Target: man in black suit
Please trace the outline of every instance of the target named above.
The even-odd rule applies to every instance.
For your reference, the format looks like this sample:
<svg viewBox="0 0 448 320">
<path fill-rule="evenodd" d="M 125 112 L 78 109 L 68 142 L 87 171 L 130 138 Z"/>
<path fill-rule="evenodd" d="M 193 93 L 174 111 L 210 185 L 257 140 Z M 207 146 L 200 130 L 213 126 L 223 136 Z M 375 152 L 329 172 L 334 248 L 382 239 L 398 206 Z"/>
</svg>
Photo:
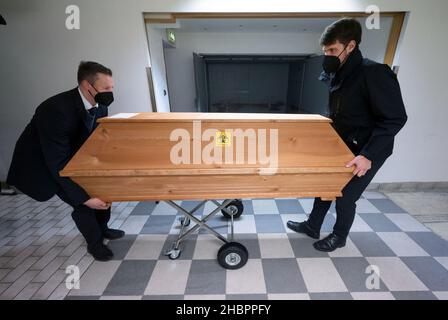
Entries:
<svg viewBox="0 0 448 320">
<path fill-rule="evenodd" d="M 55 195 L 74 208 L 72 216 L 79 230 L 86 240 L 88 252 L 98 261 L 107 261 L 113 258 L 113 252 L 103 243 L 104 239 L 117 239 L 125 236 L 123 231 L 108 228 L 111 210 L 111 204 L 89 196 L 84 189 L 69 178 L 60 176 L 59 173 L 80 148 L 97 126 L 96 119 L 108 116 L 108 107 L 113 101 L 113 93 L 114 83 L 111 70 L 96 62 L 81 62 L 78 71 L 78 87 L 51 97 L 42 103 L 37 109 L 31 121 L 27 126 L 17 141 L 7 179 L 8 183 L 37 201 L 47 201 Z"/>
<path fill-rule="evenodd" d="M 394 138 L 408 120 L 402 98 L 399 84 L 396 76 L 388 66 L 363 58 L 359 46 L 361 41 L 362 29 L 360 23 L 356 19 L 344 18 L 327 27 L 320 40 L 324 52 L 323 69 L 320 79 L 327 84 L 329 91 L 329 116 L 333 120 L 332 125 L 336 131 L 355 155 L 355 158 L 345 166 L 350 167 L 354 166 L 353 179 L 342 189 L 342 197 L 337 198 L 336 203 L 337 219 L 332 233 L 325 238 L 314 243 L 314 248 L 321 251 L 330 252 L 345 246 L 347 237 L 355 217 L 356 207 L 356 202 L 386 160 L 393 153 Z M 319 240 L 321 227 L 332 202 L 316 198 L 309 219 L 303 222 L 288 221 L 287 226 L 298 233 L 302 233 Z"/>
</svg>

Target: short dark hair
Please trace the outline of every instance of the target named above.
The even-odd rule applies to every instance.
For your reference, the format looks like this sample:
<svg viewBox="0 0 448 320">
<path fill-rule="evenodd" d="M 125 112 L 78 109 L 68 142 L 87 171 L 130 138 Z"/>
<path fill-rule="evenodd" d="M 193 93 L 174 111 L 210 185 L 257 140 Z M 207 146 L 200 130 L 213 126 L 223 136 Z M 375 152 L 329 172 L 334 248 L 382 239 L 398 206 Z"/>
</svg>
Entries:
<svg viewBox="0 0 448 320">
<path fill-rule="evenodd" d="M 93 83 L 97 78 L 97 74 L 100 73 L 107 75 L 112 76 L 112 70 L 96 62 L 88 61 L 81 61 L 78 68 L 77 79 L 79 84 L 84 80 L 86 80 L 91 83 Z"/>
<path fill-rule="evenodd" d="M 336 21 L 327 27 L 322 34 L 320 40 L 320 45 L 322 46 L 331 45 L 338 41 L 346 46 L 351 40 L 355 40 L 358 47 L 361 42 L 362 32 L 362 28 L 360 23 L 356 19 L 352 18 L 346 18 L 346 17 Z"/>
</svg>

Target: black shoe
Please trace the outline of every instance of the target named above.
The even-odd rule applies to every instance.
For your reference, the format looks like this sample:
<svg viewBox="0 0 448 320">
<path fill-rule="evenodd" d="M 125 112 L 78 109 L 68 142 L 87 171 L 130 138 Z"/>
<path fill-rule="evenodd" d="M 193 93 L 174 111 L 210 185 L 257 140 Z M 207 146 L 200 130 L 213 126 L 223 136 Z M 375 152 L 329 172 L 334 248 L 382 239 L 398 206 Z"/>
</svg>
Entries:
<svg viewBox="0 0 448 320">
<path fill-rule="evenodd" d="M 102 244 L 97 246 L 94 249 L 90 250 L 88 248 L 88 253 L 92 255 L 93 256 L 95 260 L 104 262 L 109 261 L 114 257 L 113 252 L 106 246 Z"/>
<path fill-rule="evenodd" d="M 337 249 L 337 248 L 341 248 L 345 246 L 346 244 L 346 238 L 335 235 L 337 234 L 331 233 L 330 235 L 323 239 L 314 243 L 313 245 L 316 250 L 327 252 L 331 252 Z"/>
<path fill-rule="evenodd" d="M 287 227 L 292 230 L 298 233 L 303 233 L 314 239 L 319 239 L 320 237 L 320 233 L 315 231 L 311 229 L 306 221 L 301 223 L 292 221 L 288 221 L 287 223 Z"/>
<path fill-rule="evenodd" d="M 103 237 L 106 239 L 110 240 L 114 240 L 119 239 L 125 236 L 125 232 L 121 230 L 112 229 L 108 229 L 104 231 L 103 232 Z"/>
</svg>

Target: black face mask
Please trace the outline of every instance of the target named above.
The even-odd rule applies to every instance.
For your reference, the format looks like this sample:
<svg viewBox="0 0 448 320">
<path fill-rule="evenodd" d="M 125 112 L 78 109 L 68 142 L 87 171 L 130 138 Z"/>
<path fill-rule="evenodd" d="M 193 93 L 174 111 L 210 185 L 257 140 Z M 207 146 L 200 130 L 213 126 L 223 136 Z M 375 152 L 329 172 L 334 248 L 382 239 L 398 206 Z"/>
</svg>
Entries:
<svg viewBox="0 0 448 320">
<path fill-rule="evenodd" d="M 346 45 L 343 50 L 338 56 L 335 56 L 325 55 L 322 63 L 323 70 L 328 74 L 336 72 L 339 68 L 341 64 L 339 57 L 345 50 L 347 47 Z"/>
<path fill-rule="evenodd" d="M 106 92 L 99 92 L 91 83 L 91 85 L 97 92 L 98 93 L 94 96 L 89 92 L 97 103 L 101 105 L 103 105 L 107 107 L 111 105 L 109 104 L 112 104 L 114 100 L 113 92 L 110 91 Z"/>
</svg>

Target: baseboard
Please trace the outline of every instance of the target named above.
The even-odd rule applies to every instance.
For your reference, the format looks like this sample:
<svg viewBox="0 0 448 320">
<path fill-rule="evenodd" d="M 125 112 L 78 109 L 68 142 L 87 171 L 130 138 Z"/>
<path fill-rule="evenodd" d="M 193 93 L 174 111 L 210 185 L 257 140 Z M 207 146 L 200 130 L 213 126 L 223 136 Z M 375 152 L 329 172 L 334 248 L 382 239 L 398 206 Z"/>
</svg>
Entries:
<svg viewBox="0 0 448 320">
<path fill-rule="evenodd" d="M 402 192 L 423 191 L 421 192 L 428 191 L 435 191 L 448 192 L 448 181 L 444 181 L 440 182 L 404 182 L 382 183 L 371 183 L 367 188 L 368 191 L 391 191 Z"/>
</svg>

